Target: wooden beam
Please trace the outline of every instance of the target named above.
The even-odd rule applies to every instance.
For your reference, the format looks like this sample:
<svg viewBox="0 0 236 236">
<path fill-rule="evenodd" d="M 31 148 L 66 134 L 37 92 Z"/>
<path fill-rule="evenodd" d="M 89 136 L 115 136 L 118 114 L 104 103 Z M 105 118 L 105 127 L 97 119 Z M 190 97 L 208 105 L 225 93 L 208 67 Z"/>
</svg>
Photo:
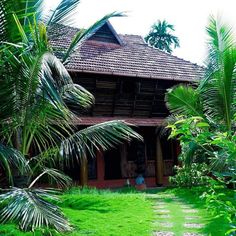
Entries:
<svg viewBox="0 0 236 236">
<path fill-rule="evenodd" d="M 157 135 L 156 140 L 156 158 L 155 162 L 156 166 L 156 183 L 158 186 L 163 185 L 163 157 L 162 152 L 161 143 L 159 135 Z"/>
<path fill-rule="evenodd" d="M 88 185 L 88 161 L 86 156 L 83 156 L 80 161 L 80 185 L 83 187 Z"/>
</svg>

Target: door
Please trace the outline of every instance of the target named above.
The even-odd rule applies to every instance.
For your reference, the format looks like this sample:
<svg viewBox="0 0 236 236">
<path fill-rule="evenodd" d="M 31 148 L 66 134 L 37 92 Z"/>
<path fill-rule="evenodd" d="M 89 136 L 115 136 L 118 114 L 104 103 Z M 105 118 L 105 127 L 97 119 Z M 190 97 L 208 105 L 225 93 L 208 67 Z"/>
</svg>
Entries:
<svg viewBox="0 0 236 236">
<path fill-rule="evenodd" d="M 109 150 L 104 153 L 105 171 L 105 178 L 106 180 L 113 179 L 120 179 L 121 177 L 121 153 L 119 148 L 117 149 L 115 149 Z"/>
</svg>

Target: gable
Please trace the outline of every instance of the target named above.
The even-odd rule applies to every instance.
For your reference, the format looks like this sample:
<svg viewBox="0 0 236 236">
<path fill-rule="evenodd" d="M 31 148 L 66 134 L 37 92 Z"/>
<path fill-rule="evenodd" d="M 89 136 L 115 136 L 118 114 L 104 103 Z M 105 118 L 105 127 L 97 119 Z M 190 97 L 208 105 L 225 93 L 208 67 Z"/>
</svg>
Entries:
<svg viewBox="0 0 236 236">
<path fill-rule="evenodd" d="M 106 22 L 103 26 L 98 29 L 88 40 L 92 40 L 97 41 L 104 42 L 108 43 L 121 44 L 121 42 L 118 35 L 117 34 L 109 22 Z"/>
</svg>

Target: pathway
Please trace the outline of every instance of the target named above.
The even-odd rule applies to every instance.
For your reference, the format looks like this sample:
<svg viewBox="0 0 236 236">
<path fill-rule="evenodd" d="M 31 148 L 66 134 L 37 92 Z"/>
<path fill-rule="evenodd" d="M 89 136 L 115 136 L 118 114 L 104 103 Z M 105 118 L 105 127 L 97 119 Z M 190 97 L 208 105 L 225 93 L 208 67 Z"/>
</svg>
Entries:
<svg viewBox="0 0 236 236">
<path fill-rule="evenodd" d="M 194 207 L 195 206 L 178 197 L 173 194 L 167 194 L 163 192 L 156 194 L 148 194 L 148 198 L 153 201 L 153 207 L 155 214 L 155 219 L 153 223 L 153 230 L 154 228 L 153 236 L 203 236 L 207 235 L 203 233 L 206 221 L 204 218 L 204 214 Z"/>
</svg>

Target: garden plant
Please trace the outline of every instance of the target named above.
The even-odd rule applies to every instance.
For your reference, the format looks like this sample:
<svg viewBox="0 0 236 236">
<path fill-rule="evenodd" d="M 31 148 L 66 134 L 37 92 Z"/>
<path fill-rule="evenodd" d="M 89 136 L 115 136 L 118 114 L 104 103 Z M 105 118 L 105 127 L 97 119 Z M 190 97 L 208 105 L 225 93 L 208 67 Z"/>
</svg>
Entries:
<svg viewBox="0 0 236 236">
<path fill-rule="evenodd" d="M 206 71 L 204 79 L 198 81 L 193 85 L 179 85 L 169 90 L 166 95 L 166 103 L 172 114 L 169 119 L 169 123 L 168 127 L 171 131 L 170 138 L 177 138 L 180 142 L 182 151 L 180 155 L 182 166 L 173 181 L 181 186 L 187 183 L 179 181 L 184 179 L 187 170 L 190 174 L 197 165 L 207 164 L 208 172 L 204 167 L 202 173 L 196 176 L 200 181 L 192 182 L 191 186 L 202 183 L 202 179 L 208 178 L 215 179 L 217 183 L 210 181 L 207 186 L 204 196 L 211 210 L 216 214 L 221 215 L 223 211 L 231 226 L 231 230 L 227 233 L 232 233 L 236 228 L 235 193 L 236 167 L 236 135 L 235 122 L 236 108 L 235 104 L 236 100 L 236 42 L 234 32 L 226 25 L 222 24 L 221 20 L 211 17 L 207 28 L 208 38 L 208 57 L 206 61 Z M 231 189 L 233 197 L 228 197 L 228 192 L 226 189 Z M 225 189 L 225 192 L 220 190 Z"/>
<path fill-rule="evenodd" d="M 25 231 L 41 228 L 52 228 L 59 232 L 72 231 L 72 226 L 56 204 L 55 198 L 58 193 L 56 189 L 39 188 L 36 184 L 38 180 L 48 178 L 47 183 L 51 180 L 60 188 L 68 187 L 71 179 L 63 174 L 63 165 L 67 165 L 84 157 L 86 152 L 93 156 L 97 149 L 107 150 L 124 141 L 134 138 L 141 139 L 128 125 L 121 121 L 115 121 L 103 123 L 78 131 L 74 125 L 79 123 L 78 114 L 71 112 L 70 107 L 74 110 L 87 109 L 94 103 L 94 97 L 88 91 L 73 82 L 65 66 L 74 50 L 85 40 L 95 32 L 97 28 L 111 17 L 122 15 L 117 13 L 107 15 L 86 30 L 82 29 L 75 35 L 68 49 L 59 53 L 61 57 L 57 58 L 56 53 L 50 45 L 50 37 L 47 32 L 55 24 L 71 24 L 72 18 L 77 11 L 78 0 L 61 0 L 56 7 L 45 13 L 44 9 L 43 0 L 1 0 L 0 5 L 0 72 L 1 76 L 0 99 L 0 135 L 1 139 L 0 148 L 0 159 L 2 186 L 0 197 L 0 223 L 13 222 L 18 223 L 20 228 Z"/>
</svg>

